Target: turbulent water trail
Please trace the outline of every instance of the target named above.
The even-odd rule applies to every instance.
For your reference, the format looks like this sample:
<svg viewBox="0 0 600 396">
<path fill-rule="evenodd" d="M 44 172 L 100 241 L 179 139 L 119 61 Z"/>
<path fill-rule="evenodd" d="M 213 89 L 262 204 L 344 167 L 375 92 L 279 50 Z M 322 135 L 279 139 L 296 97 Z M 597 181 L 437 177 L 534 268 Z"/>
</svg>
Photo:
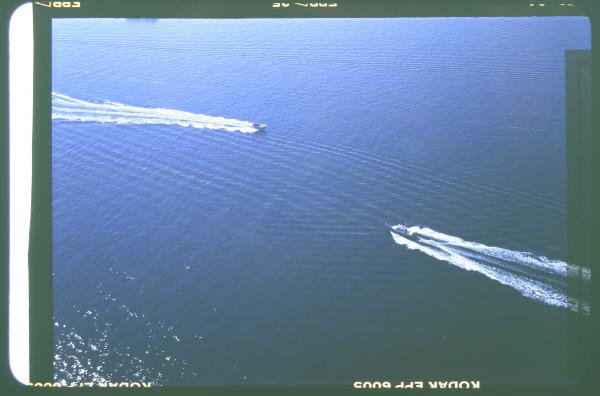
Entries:
<svg viewBox="0 0 600 396">
<path fill-rule="evenodd" d="M 60 93 L 52 92 L 52 119 L 59 120 L 82 122 L 91 122 L 125 124 L 145 124 L 176 125 L 187 127 L 222 130 L 233 132 L 254 133 L 264 129 L 265 125 L 247 121 L 217 117 L 171 109 L 141 107 L 106 101 L 100 102 L 92 102 L 74 98 Z"/>
<path fill-rule="evenodd" d="M 468 241 L 430 229 L 416 226 L 406 227 L 400 224 L 393 227 L 396 229 L 405 228 L 408 234 L 390 232 L 395 242 L 411 250 L 417 250 L 439 260 L 444 261 L 463 269 L 480 273 L 491 279 L 516 290 L 524 296 L 550 305 L 574 309 L 589 313 L 590 309 L 589 304 L 580 301 L 568 295 L 568 280 L 567 275 L 576 272 L 581 274 L 583 283 L 588 285 L 591 277 L 589 270 L 581 270 L 575 271 L 564 261 L 550 259 L 546 257 L 527 252 L 515 251 Z"/>
</svg>

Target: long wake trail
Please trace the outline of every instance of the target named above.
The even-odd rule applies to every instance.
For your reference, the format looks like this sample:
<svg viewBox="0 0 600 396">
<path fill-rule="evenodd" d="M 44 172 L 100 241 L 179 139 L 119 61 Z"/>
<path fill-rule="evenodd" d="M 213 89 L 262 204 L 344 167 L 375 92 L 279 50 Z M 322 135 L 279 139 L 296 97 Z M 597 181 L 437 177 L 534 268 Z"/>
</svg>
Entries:
<svg viewBox="0 0 600 396">
<path fill-rule="evenodd" d="M 399 224 L 391 228 L 396 230 L 401 229 L 408 234 L 390 232 L 395 242 L 411 250 L 416 250 L 442 261 L 447 262 L 457 267 L 470 271 L 474 271 L 500 283 L 516 290 L 525 297 L 554 306 L 566 308 L 590 314 L 590 304 L 568 294 L 569 288 L 568 275 L 576 274 L 580 278 L 578 284 L 589 286 L 591 275 L 589 270 L 570 265 L 563 261 L 550 259 L 546 257 L 527 252 L 516 251 L 463 240 L 458 237 L 445 234 L 429 228 L 415 226 L 409 227 Z"/>
<path fill-rule="evenodd" d="M 228 118 L 211 116 L 172 109 L 143 107 L 129 105 L 110 101 L 94 102 L 78 99 L 56 92 L 52 92 L 52 120 L 124 124 L 144 124 L 175 125 L 195 128 L 221 130 L 232 132 L 253 133 L 263 130 L 265 126 L 257 123 Z"/>
</svg>

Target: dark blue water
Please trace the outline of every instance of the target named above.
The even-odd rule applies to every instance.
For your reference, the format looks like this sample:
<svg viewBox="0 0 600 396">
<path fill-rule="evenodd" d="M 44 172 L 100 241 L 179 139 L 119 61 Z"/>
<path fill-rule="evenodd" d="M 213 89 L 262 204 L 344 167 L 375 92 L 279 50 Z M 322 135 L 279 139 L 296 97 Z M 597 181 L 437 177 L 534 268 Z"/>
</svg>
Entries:
<svg viewBox="0 0 600 396">
<path fill-rule="evenodd" d="M 566 259 L 566 200 L 564 50 L 590 48 L 590 22 L 580 17 L 523 18 L 326 19 L 280 20 L 188 20 L 62 19 L 53 21 L 53 92 L 83 101 L 76 120 L 56 117 L 53 124 L 54 295 L 57 380 L 146 380 L 161 384 L 349 384 L 358 379 L 404 380 L 479 379 L 488 383 L 566 381 L 567 309 L 527 296 L 524 291 L 395 242 L 383 223 L 418 225 L 461 239 L 562 262 Z M 269 125 L 266 132 L 245 133 L 178 125 L 167 114 L 150 120 L 139 109 L 163 108 Z M 95 104 L 106 101 L 117 103 L 101 121 L 79 117 L 94 115 Z"/>
</svg>

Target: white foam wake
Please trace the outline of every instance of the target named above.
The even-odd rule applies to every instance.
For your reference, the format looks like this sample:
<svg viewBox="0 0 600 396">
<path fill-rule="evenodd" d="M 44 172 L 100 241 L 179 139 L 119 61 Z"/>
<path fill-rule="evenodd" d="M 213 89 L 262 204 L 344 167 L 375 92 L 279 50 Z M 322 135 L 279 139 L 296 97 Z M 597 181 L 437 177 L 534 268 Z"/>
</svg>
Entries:
<svg viewBox="0 0 600 396">
<path fill-rule="evenodd" d="M 407 227 L 400 224 L 394 227 L 406 229 L 410 236 L 406 237 L 391 232 L 395 242 L 412 250 L 417 250 L 439 260 L 444 261 L 463 269 L 480 273 L 491 279 L 516 290 L 524 296 L 550 305 L 568 308 L 581 307 L 581 302 L 576 302 L 567 295 L 567 275 L 568 267 L 567 263 L 559 260 L 551 260 L 546 257 L 527 252 L 515 251 L 468 241 L 427 228 L 422 228 L 417 226 Z M 589 282 L 590 272 L 584 272 L 586 278 Z M 584 310 L 589 314 L 589 307 L 586 303 Z"/>
<path fill-rule="evenodd" d="M 414 234 L 445 243 L 451 246 L 463 247 L 492 257 L 524 265 L 533 268 L 565 276 L 567 275 L 567 264 L 559 260 L 551 260 L 546 257 L 527 252 L 515 251 L 497 247 L 489 246 L 479 243 L 466 241 L 458 237 L 452 236 L 438 232 L 429 228 L 422 228 L 417 226 L 409 227 L 409 231 Z"/>
<path fill-rule="evenodd" d="M 91 102 L 74 98 L 60 93 L 52 92 L 52 119 L 81 122 L 91 122 L 125 124 L 149 124 L 176 125 L 195 128 L 223 130 L 233 132 L 254 133 L 263 129 L 264 125 L 251 122 L 212 116 L 165 108 L 152 108 L 133 106 L 115 102 Z"/>
</svg>

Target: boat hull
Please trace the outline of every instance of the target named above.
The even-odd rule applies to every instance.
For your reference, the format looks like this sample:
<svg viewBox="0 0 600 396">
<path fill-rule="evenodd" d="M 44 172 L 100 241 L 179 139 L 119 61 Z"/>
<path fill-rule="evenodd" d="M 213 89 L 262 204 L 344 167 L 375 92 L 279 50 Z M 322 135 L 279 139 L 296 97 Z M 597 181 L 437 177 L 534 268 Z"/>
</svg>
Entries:
<svg viewBox="0 0 600 396">
<path fill-rule="evenodd" d="M 409 237 L 413 234 L 408 230 L 408 228 L 402 225 L 399 225 L 393 226 L 389 224 L 385 224 L 385 227 L 391 232 L 397 235 L 399 235 L 405 237 Z"/>
</svg>

